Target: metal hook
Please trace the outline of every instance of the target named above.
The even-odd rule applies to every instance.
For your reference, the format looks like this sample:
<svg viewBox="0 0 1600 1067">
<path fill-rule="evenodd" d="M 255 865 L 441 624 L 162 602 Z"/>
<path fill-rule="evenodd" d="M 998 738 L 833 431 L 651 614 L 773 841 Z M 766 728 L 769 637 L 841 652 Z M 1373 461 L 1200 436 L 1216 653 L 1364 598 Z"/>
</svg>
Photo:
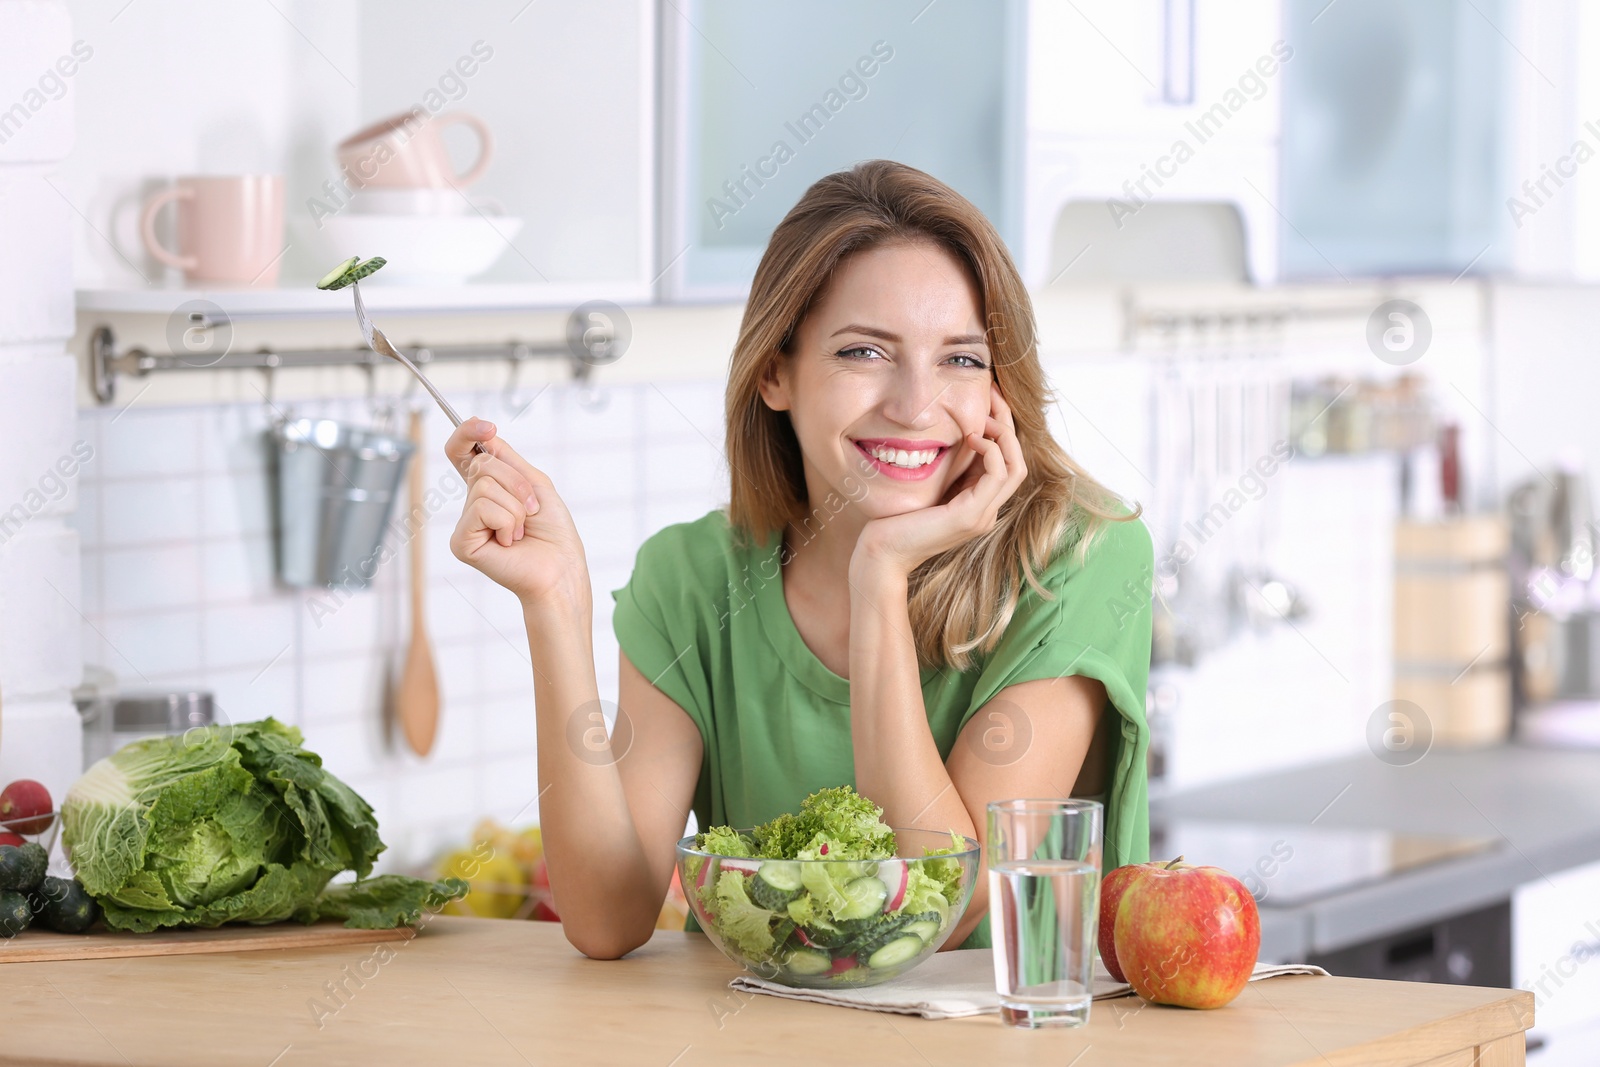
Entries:
<svg viewBox="0 0 1600 1067">
<path fill-rule="evenodd" d="M 501 389 L 501 401 L 502 409 L 507 412 L 515 412 L 519 415 L 526 407 L 528 402 L 521 401 L 517 395 L 517 391 L 522 363 L 530 356 L 527 345 L 513 344 L 508 359 L 508 374 L 505 386 Z"/>
<path fill-rule="evenodd" d="M 274 401 L 276 363 L 275 357 L 269 357 L 267 362 L 262 368 L 264 389 L 260 390 L 270 423 L 276 430 L 293 420 L 292 410 L 281 409 Z"/>
<path fill-rule="evenodd" d="M 588 411 L 595 412 L 603 411 L 609 404 L 611 394 L 610 390 L 601 386 L 592 379 L 586 379 L 578 383 L 576 395 L 579 405 Z"/>
</svg>

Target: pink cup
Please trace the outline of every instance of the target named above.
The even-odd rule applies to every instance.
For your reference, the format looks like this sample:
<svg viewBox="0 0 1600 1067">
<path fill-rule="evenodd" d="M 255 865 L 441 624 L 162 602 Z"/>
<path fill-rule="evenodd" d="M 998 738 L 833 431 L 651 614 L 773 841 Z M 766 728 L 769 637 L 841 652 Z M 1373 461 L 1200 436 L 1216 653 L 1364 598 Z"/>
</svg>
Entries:
<svg viewBox="0 0 1600 1067">
<path fill-rule="evenodd" d="M 493 138 L 486 124 L 475 115 L 459 111 L 430 116 L 420 108 L 380 121 L 348 137 L 337 146 L 337 158 L 352 188 L 443 189 L 464 187 L 481 179 L 493 154 Z M 472 126 L 480 141 L 478 158 L 465 173 L 456 173 L 441 135 L 442 128 L 456 123 Z"/>
<path fill-rule="evenodd" d="M 186 283 L 267 288 L 277 285 L 279 262 L 285 249 L 283 235 L 285 186 L 282 175 L 248 175 L 240 176 L 190 176 L 177 178 L 173 186 L 147 199 L 140 220 L 141 237 L 150 254 L 161 263 L 184 270 Z M 172 200 L 178 202 L 177 253 L 163 246 L 155 233 L 155 222 L 160 209 Z"/>
</svg>

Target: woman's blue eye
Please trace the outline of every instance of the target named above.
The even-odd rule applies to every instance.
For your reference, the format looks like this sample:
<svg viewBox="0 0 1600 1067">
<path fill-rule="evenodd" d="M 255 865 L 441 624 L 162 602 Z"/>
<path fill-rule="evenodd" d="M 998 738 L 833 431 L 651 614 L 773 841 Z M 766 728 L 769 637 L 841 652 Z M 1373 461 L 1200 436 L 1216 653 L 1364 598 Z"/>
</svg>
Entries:
<svg viewBox="0 0 1600 1067">
<path fill-rule="evenodd" d="M 868 346 L 852 346 L 841 350 L 836 353 L 839 357 L 855 360 L 863 360 L 868 356 L 879 356 L 877 350 Z M 967 369 L 987 369 L 987 364 L 977 357 L 965 353 L 956 355 L 949 358 L 968 361 L 961 365 Z"/>
</svg>

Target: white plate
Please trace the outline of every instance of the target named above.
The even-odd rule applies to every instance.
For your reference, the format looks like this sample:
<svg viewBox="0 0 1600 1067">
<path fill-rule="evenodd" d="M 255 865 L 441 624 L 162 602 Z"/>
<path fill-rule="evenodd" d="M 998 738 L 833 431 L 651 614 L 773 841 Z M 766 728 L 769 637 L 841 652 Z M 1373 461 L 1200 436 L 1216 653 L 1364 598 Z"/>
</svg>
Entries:
<svg viewBox="0 0 1600 1067">
<path fill-rule="evenodd" d="M 523 220 L 513 216 L 472 214 L 460 216 L 363 215 L 348 212 L 322 219 L 320 224 L 302 221 L 295 224 L 299 239 L 316 263 L 335 264 L 352 256 L 382 256 L 387 261 L 384 268 L 363 281 L 370 285 L 459 285 L 489 269 L 505 251 L 523 226 Z"/>
</svg>

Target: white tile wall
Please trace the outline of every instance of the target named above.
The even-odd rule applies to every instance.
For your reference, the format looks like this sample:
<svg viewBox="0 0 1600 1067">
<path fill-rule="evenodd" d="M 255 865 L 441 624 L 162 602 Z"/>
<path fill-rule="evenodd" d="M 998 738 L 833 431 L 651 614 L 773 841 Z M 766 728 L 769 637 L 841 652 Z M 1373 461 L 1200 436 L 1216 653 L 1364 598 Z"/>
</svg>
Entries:
<svg viewBox="0 0 1600 1067">
<path fill-rule="evenodd" d="M 275 583 L 266 432 L 272 416 L 262 405 L 141 409 L 137 403 L 123 411 L 83 411 L 79 432 L 97 451 L 82 476 L 75 526 L 83 546 L 84 661 L 111 670 L 125 689 L 199 686 L 213 691 L 221 715 L 238 722 L 272 715 L 303 729 L 308 746 L 374 805 L 388 850 L 380 863 L 388 870 L 424 862 L 486 815 L 527 823 L 537 818 L 532 683 L 521 613 L 514 597 L 454 558 L 447 545 L 462 499 L 454 491 L 424 527 L 428 615 L 442 695 L 441 729 L 430 756 L 418 760 L 384 726 L 384 680 L 398 670 L 409 631 L 406 552 L 382 567 L 371 589 L 342 599 Z M 697 517 L 726 500 L 726 471 L 714 442 L 721 440 L 722 382 L 611 387 L 595 398 L 559 385 L 509 402 L 496 392 L 455 398 L 460 406 L 497 422 L 502 435 L 555 480 L 583 535 L 594 582 L 597 681 L 603 697 L 615 697 L 618 663 L 609 592 L 627 582 L 639 543 L 666 521 Z M 456 477 L 439 450 L 449 426 L 436 410 L 428 410 L 426 463 L 429 486 L 447 485 Z M 370 426 L 373 417 L 365 401 L 332 400 L 296 406 L 295 416 L 329 416 Z"/>
<path fill-rule="evenodd" d="M 38 81 L 44 74 L 66 73 L 57 62 L 72 63 L 73 25 L 64 5 L 43 0 L 0 3 L 0 99 L 8 109 L 6 128 L 0 134 L 0 298 L 0 686 L 5 698 L 5 729 L 0 751 L 0 783 L 22 776 L 39 780 L 58 798 L 79 771 L 80 725 L 67 694 L 79 677 L 80 664 L 71 639 L 79 628 L 80 589 L 77 535 L 62 523 L 74 506 L 78 456 L 74 449 L 74 361 L 62 351 L 73 330 L 72 213 L 60 192 L 58 164 L 70 152 L 75 134 L 72 87 L 57 98 L 39 96 Z"/>
</svg>

